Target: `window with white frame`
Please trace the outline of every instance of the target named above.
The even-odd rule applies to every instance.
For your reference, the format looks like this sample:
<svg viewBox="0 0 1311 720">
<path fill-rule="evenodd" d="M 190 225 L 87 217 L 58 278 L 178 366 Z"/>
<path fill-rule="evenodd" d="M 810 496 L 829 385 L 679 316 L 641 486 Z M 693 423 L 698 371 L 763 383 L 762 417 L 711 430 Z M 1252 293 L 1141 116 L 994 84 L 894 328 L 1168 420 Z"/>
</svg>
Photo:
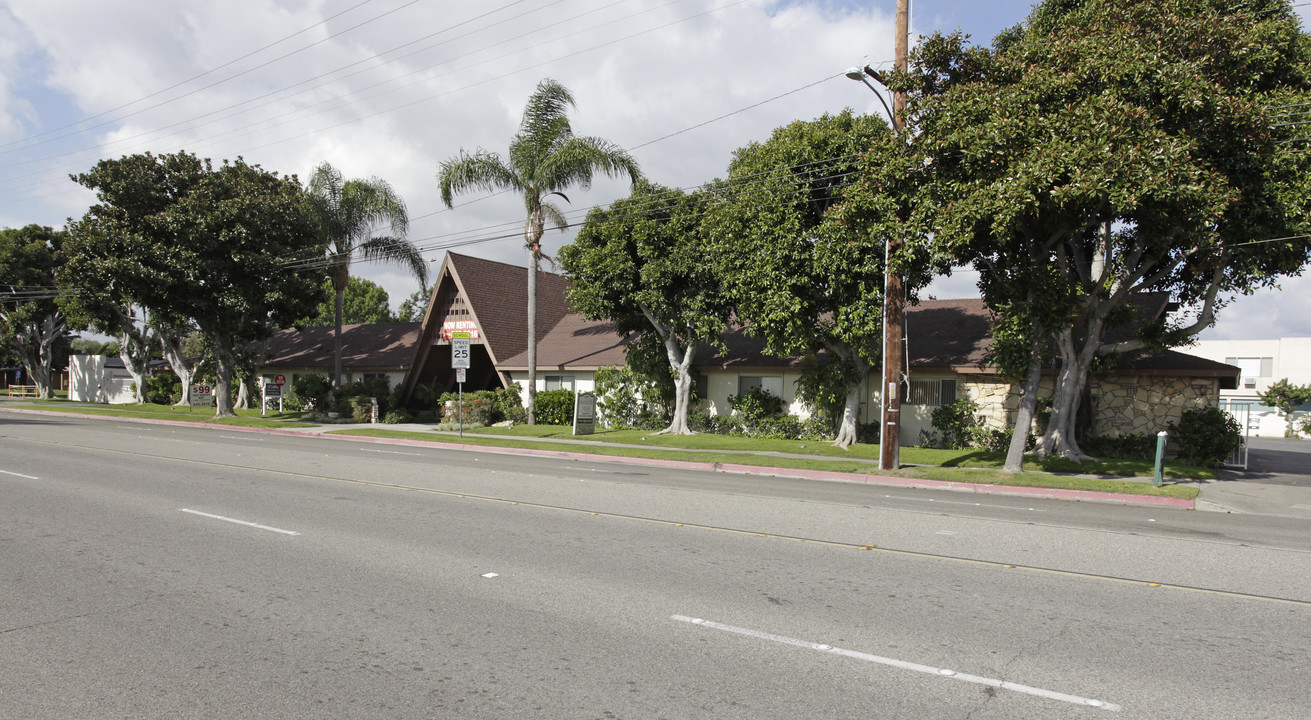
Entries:
<svg viewBox="0 0 1311 720">
<path fill-rule="evenodd" d="M 1273 357 L 1226 357 L 1225 364 L 1233 365 L 1240 368 L 1240 384 L 1243 389 L 1255 389 L 1259 378 L 1273 378 Z"/>
<path fill-rule="evenodd" d="M 778 398 L 783 398 L 783 378 L 779 376 L 744 376 L 739 376 L 739 383 L 738 394 L 743 395 L 757 389 L 763 390 Z"/>
<path fill-rule="evenodd" d="M 906 405 L 938 406 L 947 405 L 956 401 L 957 383 L 956 379 L 914 379 L 910 381 L 905 401 Z"/>
<path fill-rule="evenodd" d="M 575 388 L 575 376 L 571 375 L 545 375 L 545 387 L 546 391 L 565 389 L 573 392 Z"/>
</svg>

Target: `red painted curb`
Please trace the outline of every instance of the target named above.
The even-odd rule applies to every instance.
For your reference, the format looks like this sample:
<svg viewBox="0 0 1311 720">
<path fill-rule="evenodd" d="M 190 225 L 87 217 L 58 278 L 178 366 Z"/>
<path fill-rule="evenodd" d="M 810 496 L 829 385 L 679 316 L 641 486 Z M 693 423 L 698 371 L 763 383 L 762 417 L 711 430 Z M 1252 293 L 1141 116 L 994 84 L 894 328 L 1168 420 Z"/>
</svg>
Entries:
<svg viewBox="0 0 1311 720">
<path fill-rule="evenodd" d="M 725 472 L 752 475 L 921 489 L 927 489 L 1039 498 L 1195 509 L 1195 499 L 1175 498 L 1119 493 L 969 483 L 848 473 L 843 473 L 734 464 L 673 461 L 561 451 L 470 444 L 437 440 L 416 440 L 405 438 L 389 438 L 272 428 L 254 428 L 214 423 L 96 415 L 26 409 L 4 408 L 8 412 L 55 416 L 68 416 L 91 419 L 108 419 L 139 423 L 209 428 L 302 437 L 340 439 L 381 444 L 426 447 L 509 455 L 542 457 L 676 469 Z"/>
</svg>

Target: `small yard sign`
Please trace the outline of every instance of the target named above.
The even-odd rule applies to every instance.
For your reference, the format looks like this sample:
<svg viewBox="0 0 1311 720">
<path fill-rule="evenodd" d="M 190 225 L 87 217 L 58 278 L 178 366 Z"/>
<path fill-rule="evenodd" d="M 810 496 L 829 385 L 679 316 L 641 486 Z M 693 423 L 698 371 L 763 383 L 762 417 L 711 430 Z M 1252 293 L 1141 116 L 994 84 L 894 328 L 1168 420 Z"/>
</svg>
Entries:
<svg viewBox="0 0 1311 720">
<path fill-rule="evenodd" d="M 592 393 L 579 393 L 576 397 L 573 435 L 589 435 L 595 433 L 596 407 L 596 396 Z"/>
</svg>

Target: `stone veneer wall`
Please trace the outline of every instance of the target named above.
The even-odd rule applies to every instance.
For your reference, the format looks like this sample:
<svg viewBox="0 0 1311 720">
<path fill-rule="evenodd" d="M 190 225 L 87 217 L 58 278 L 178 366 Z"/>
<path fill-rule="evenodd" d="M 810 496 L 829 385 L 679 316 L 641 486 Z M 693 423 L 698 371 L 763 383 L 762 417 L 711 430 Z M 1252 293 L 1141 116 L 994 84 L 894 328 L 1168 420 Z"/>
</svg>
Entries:
<svg viewBox="0 0 1311 720">
<path fill-rule="evenodd" d="M 1168 377 L 1122 376 L 1098 380 L 1090 380 L 1093 410 L 1093 434 L 1100 436 L 1115 436 L 1135 433 L 1150 434 L 1163 430 L 1172 422 L 1178 422 L 1184 410 L 1218 405 L 1219 383 L 1213 379 Z"/>
<path fill-rule="evenodd" d="M 1134 433 L 1154 433 L 1179 420 L 1184 410 L 1218 405 L 1219 395 L 1218 381 L 1210 379 L 1132 376 L 1090 380 L 1093 412 L 1093 434 L 1099 436 L 1115 436 Z M 1001 430 L 1010 429 L 1019 406 L 1019 386 L 999 379 L 995 376 L 963 376 L 958 376 L 957 399 L 971 399 L 979 405 L 979 415 L 983 417 L 988 428 Z M 1050 397 L 1053 391 L 1053 378 L 1044 378 L 1040 384 L 1039 397 Z"/>
<path fill-rule="evenodd" d="M 1019 404 L 1018 388 L 1010 383 L 993 376 L 963 376 L 958 376 L 957 389 L 957 400 L 970 399 L 979 405 L 978 415 L 983 417 L 987 429 L 1004 430 L 1010 427 Z"/>
</svg>

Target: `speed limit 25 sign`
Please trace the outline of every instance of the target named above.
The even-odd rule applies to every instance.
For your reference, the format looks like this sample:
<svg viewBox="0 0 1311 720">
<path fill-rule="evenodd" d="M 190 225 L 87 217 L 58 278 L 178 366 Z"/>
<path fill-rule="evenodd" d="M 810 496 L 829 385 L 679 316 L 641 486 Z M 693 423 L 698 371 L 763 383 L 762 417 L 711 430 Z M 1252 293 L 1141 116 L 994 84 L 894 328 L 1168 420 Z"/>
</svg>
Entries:
<svg viewBox="0 0 1311 720">
<path fill-rule="evenodd" d="M 451 341 L 451 367 L 454 369 L 470 369 L 471 341 L 469 337 L 470 333 L 464 332 L 457 332 L 453 334 Z"/>
</svg>

